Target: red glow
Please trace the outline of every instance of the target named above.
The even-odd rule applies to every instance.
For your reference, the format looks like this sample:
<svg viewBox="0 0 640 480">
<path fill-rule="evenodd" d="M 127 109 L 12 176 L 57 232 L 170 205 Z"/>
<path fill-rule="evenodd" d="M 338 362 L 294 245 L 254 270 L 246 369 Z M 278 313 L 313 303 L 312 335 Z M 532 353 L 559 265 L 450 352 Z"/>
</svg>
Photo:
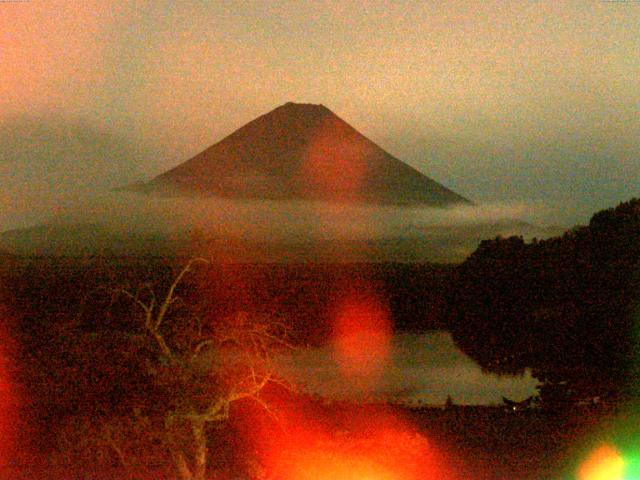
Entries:
<svg viewBox="0 0 640 480">
<path fill-rule="evenodd" d="M 12 370 L 10 361 L 11 359 L 10 352 L 12 344 L 11 340 L 7 332 L 7 324 L 10 317 L 4 308 L 0 304 L 0 465 L 7 465 L 13 458 L 15 443 L 15 438 L 17 433 L 16 426 L 18 417 L 17 404 L 17 394 L 11 374 Z"/>
<path fill-rule="evenodd" d="M 463 478 L 452 471 L 442 450 L 391 412 L 384 409 L 360 405 L 356 411 L 346 412 L 335 409 L 323 410 L 308 408 L 301 408 L 298 404 L 296 408 L 287 407 L 278 424 L 272 424 L 259 433 L 258 449 L 270 478 L 277 480 L 314 480 L 318 479 L 355 480 L 450 480 Z M 251 421 L 251 428 L 255 431 L 256 423 Z"/>
<path fill-rule="evenodd" d="M 610 445 L 603 445 L 592 452 L 584 463 L 580 467 L 578 471 L 578 480 L 623 480 L 624 476 L 624 460 L 618 451 Z"/>
<path fill-rule="evenodd" d="M 303 179 L 308 183 L 312 193 L 318 195 L 322 198 L 356 199 L 368 170 L 367 159 L 369 147 L 363 142 L 355 138 L 349 126 L 333 118 L 323 121 L 317 129 L 313 138 L 309 143 L 300 174 Z"/>
<path fill-rule="evenodd" d="M 374 293 L 366 290 L 349 294 L 338 304 L 333 322 L 333 333 L 332 338 L 337 361 L 342 371 L 346 375 L 373 379 L 383 372 L 390 355 L 391 325 L 389 309 Z"/>
</svg>

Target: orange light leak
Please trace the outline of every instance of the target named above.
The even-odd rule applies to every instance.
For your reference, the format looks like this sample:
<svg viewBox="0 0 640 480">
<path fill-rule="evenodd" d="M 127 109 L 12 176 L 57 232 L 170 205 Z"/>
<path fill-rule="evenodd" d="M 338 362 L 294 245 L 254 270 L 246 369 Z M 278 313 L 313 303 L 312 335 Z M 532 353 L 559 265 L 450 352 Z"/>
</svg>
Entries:
<svg viewBox="0 0 640 480">
<path fill-rule="evenodd" d="M 441 449 L 428 440 L 393 410 L 378 404 L 365 403 L 332 405 L 301 398 L 290 392 L 276 394 L 275 398 L 266 401 L 272 413 L 278 417 L 277 421 L 261 412 L 251 409 L 238 416 L 241 433 L 254 448 L 269 478 L 276 480 L 452 480 L 465 477 L 450 466 L 460 469 L 461 463 L 447 457 Z M 360 386 L 375 386 L 383 373 L 390 357 L 392 330 L 390 309 L 371 282 L 360 279 L 344 288 L 336 288 L 340 293 L 332 303 L 332 343 L 342 375 Z"/>
<path fill-rule="evenodd" d="M 350 419 L 338 418 L 346 413 L 337 409 L 320 411 L 302 408 L 298 405 L 293 408 L 289 406 L 285 412 L 280 411 L 280 423 L 268 426 L 264 422 L 249 420 L 251 432 L 255 435 L 255 430 L 263 430 L 257 434 L 258 444 L 257 448 L 270 479 L 278 480 L 456 480 L 464 477 L 453 472 L 441 450 L 393 414 L 384 409 L 367 406 L 358 407 L 358 412 L 348 412 Z"/>
<path fill-rule="evenodd" d="M 610 445 L 603 445 L 592 452 L 584 463 L 578 468 L 578 480 L 625 480 L 624 474 L 625 468 L 625 464 L 624 460 L 618 451 Z"/>
<path fill-rule="evenodd" d="M 353 132 L 347 130 L 351 127 L 332 118 L 321 122 L 309 144 L 301 169 L 300 174 L 313 193 L 325 198 L 348 200 L 356 199 L 366 175 L 368 167 L 367 163 L 368 149 L 366 143 L 352 141 Z"/>
<path fill-rule="evenodd" d="M 379 297 L 372 292 L 366 290 L 348 294 L 338 303 L 333 322 L 332 340 L 337 362 L 343 375 L 365 380 L 376 381 L 384 371 L 390 355 L 392 331 L 389 308 Z"/>
</svg>

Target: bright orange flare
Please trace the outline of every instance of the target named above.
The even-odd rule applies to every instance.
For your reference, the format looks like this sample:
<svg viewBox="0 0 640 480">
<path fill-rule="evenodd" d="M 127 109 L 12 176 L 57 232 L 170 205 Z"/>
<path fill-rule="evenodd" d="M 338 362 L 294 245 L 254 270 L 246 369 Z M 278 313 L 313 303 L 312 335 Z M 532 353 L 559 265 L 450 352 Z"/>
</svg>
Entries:
<svg viewBox="0 0 640 480">
<path fill-rule="evenodd" d="M 287 479 L 296 480 L 335 479 L 346 480 L 350 479 L 357 480 L 400 480 L 397 475 L 378 465 L 372 460 L 367 458 L 360 458 L 356 455 L 352 456 L 337 452 L 328 449 L 311 450 L 307 452 L 299 452 L 299 457 L 290 465 L 286 477 Z"/>
<path fill-rule="evenodd" d="M 623 458 L 617 450 L 609 445 L 603 445 L 592 452 L 584 463 L 580 467 L 578 471 L 578 480 L 624 480 L 624 474 L 625 466 Z"/>
<path fill-rule="evenodd" d="M 352 294 L 339 303 L 334 320 L 333 343 L 337 361 L 344 375 L 367 378 L 376 377 L 383 372 L 390 355 L 391 325 L 388 307 L 370 292 L 356 294 Z"/>
<path fill-rule="evenodd" d="M 308 184 L 312 194 L 321 196 L 319 197 L 348 200 L 357 198 L 366 176 L 368 167 L 367 158 L 370 153 L 368 146 L 361 142 L 355 142 L 352 138 L 352 133 L 348 131 L 349 126 L 333 118 L 329 118 L 323 121 L 317 129 L 308 147 L 302 166 L 300 174 Z"/>
<path fill-rule="evenodd" d="M 274 480 L 419 480 L 425 479 L 452 480 L 465 477 L 453 472 L 440 449 L 436 447 L 407 423 L 401 420 L 392 412 L 380 407 L 359 405 L 354 411 L 326 407 L 320 408 L 293 404 L 279 411 L 279 423 L 269 426 L 264 422 L 256 422 L 254 418 L 248 418 L 249 432 L 257 442 L 256 446 L 266 470 Z"/>
</svg>

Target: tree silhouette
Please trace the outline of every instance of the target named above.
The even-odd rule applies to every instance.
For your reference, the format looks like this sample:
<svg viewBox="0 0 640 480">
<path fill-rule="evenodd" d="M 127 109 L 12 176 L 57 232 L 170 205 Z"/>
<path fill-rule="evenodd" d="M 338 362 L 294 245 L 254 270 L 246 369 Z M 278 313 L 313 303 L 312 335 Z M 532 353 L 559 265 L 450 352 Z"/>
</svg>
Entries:
<svg viewBox="0 0 640 480">
<path fill-rule="evenodd" d="M 562 395 L 566 401 L 595 396 L 615 396 L 626 392 L 627 378 L 633 359 L 635 302 L 638 292 L 638 267 L 640 263 L 640 200 L 634 199 L 616 207 L 596 213 L 587 226 L 573 229 L 559 237 L 527 243 L 521 237 L 499 238 L 483 241 L 478 248 L 460 267 L 455 293 L 450 300 L 450 325 L 456 343 L 484 368 L 493 372 L 511 374 L 530 367 L 534 375 L 542 381 L 541 395 L 556 403 Z"/>
<path fill-rule="evenodd" d="M 283 324 L 269 319 L 251 318 L 243 312 L 214 322 L 206 314 L 188 303 L 180 293 L 185 277 L 198 264 L 208 262 L 202 259 L 192 259 L 176 276 L 163 294 L 159 295 L 149 283 L 145 283 L 134 291 L 126 288 L 112 288 L 113 295 L 127 297 L 135 310 L 131 312 L 142 322 L 141 333 L 132 337 L 144 358 L 138 358 L 139 365 L 144 365 L 149 388 L 128 414 L 108 418 L 98 430 L 97 440 L 111 449 L 121 465 L 126 468 L 168 456 L 181 480 L 204 480 L 211 463 L 210 434 L 212 428 L 223 426 L 229 418 L 232 404 L 244 400 L 256 402 L 268 411 L 269 407 L 260 394 L 271 383 L 282 383 L 274 369 L 273 354 L 281 348 L 288 348 L 287 330 Z"/>
</svg>

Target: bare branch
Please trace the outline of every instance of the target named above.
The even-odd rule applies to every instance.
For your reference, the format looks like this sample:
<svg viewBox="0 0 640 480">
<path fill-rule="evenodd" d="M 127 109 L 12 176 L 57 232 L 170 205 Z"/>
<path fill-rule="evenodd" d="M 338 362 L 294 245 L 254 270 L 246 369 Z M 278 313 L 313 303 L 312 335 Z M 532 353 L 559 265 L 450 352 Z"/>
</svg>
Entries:
<svg viewBox="0 0 640 480">
<path fill-rule="evenodd" d="M 195 258 L 190 260 L 187 264 L 179 273 L 174 280 L 169 289 L 164 300 L 160 306 L 157 316 L 156 315 L 155 329 L 159 329 L 164 319 L 166 313 L 168 309 L 173 302 L 176 288 L 181 282 L 184 276 L 191 271 L 192 266 L 197 263 L 202 263 L 209 264 L 210 262 L 203 258 Z"/>
<path fill-rule="evenodd" d="M 140 306 L 145 313 L 149 314 L 152 310 L 152 306 L 146 304 L 140 300 L 138 295 L 134 295 L 129 291 L 123 288 L 124 289 L 116 289 L 115 292 L 117 294 L 122 294 L 130 299 L 139 306 Z"/>
<path fill-rule="evenodd" d="M 124 469 L 128 468 L 128 463 L 125 456 L 123 451 L 117 443 L 113 437 L 113 432 L 111 426 L 108 424 L 103 424 L 103 432 L 106 442 L 112 449 L 115 453 L 119 461 Z"/>
<path fill-rule="evenodd" d="M 212 424 L 221 424 L 229 418 L 231 404 L 244 399 L 256 401 L 273 419 L 280 420 L 260 394 L 271 383 L 290 386 L 276 375 L 273 362 L 274 349 L 291 347 L 286 338 L 287 329 L 284 323 L 263 321 L 249 316 L 246 312 L 238 312 L 232 317 L 223 319 L 219 328 L 203 327 L 202 320 L 206 315 L 187 306 L 180 292 L 180 284 L 197 263 L 211 263 L 202 257 L 191 260 L 179 271 L 164 294 L 157 296 L 150 283 L 143 283 L 135 293 L 124 288 L 113 292 L 126 296 L 144 312 L 144 329 L 159 350 L 150 361 L 157 362 L 167 358 L 171 363 L 171 369 L 155 368 L 151 371 L 168 373 L 158 377 L 162 387 L 168 386 L 162 401 L 166 403 L 162 410 L 166 446 L 171 453 L 178 474 L 182 480 L 203 480 L 207 457 L 206 426 Z M 169 315 L 180 323 L 172 331 L 167 326 Z M 192 430 L 188 440 L 184 438 L 185 429 Z"/>
<path fill-rule="evenodd" d="M 213 345 L 214 345 L 214 341 L 210 339 L 205 340 L 201 341 L 195 346 L 193 353 L 190 360 L 194 361 L 202 350 Z"/>
</svg>

